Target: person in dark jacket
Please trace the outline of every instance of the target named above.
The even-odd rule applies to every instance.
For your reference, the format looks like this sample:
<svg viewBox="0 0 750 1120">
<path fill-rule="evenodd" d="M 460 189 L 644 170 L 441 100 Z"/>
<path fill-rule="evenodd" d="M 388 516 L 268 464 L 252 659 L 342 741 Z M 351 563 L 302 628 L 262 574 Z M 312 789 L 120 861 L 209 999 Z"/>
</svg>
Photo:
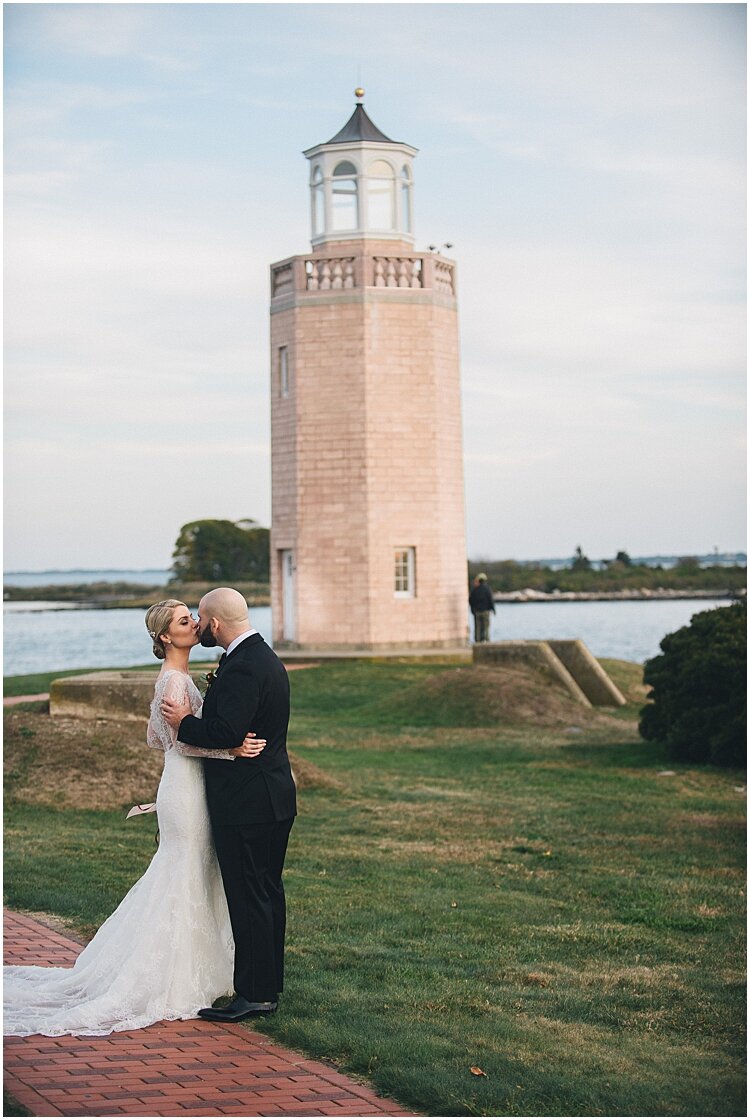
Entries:
<svg viewBox="0 0 750 1120">
<path fill-rule="evenodd" d="M 490 633 L 490 614 L 495 612 L 493 595 L 485 573 L 479 573 L 475 579 L 472 589 L 469 595 L 469 604 L 474 618 L 476 643 L 489 641 Z"/>
<path fill-rule="evenodd" d="M 232 766 L 211 757 L 204 759 L 207 804 L 235 942 L 234 976 L 235 998 L 226 1008 L 203 1008 L 198 1015 L 209 1020 L 231 1022 L 275 1011 L 282 987 L 286 912 L 282 873 L 289 835 L 296 815 L 296 791 L 286 747 L 290 708 L 289 679 L 281 661 L 250 624 L 246 599 L 233 588 L 217 588 L 203 596 L 198 609 L 201 643 L 205 646 L 221 646 L 226 650 L 205 696 L 200 718 L 176 703 L 164 700 L 161 709 L 167 722 L 177 729 L 178 740 L 191 746 L 224 750 L 230 741 L 235 747 L 251 729 L 267 746 L 256 758 L 236 758 Z"/>
</svg>

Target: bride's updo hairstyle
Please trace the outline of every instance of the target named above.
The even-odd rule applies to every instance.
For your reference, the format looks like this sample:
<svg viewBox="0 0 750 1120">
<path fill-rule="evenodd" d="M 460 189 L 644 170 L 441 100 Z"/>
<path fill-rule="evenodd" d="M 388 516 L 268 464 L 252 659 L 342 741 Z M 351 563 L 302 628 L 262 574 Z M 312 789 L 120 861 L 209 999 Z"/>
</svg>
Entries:
<svg viewBox="0 0 750 1120">
<path fill-rule="evenodd" d="M 151 606 L 146 613 L 145 620 L 146 627 L 153 642 L 153 652 L 156 659 L 165 660 L 166 652 L 161 637 L 168 629 L 171 622 L 175 607 L 185 605 L 181 600 L 169 599 L 157 603 Z"/>
</svg>

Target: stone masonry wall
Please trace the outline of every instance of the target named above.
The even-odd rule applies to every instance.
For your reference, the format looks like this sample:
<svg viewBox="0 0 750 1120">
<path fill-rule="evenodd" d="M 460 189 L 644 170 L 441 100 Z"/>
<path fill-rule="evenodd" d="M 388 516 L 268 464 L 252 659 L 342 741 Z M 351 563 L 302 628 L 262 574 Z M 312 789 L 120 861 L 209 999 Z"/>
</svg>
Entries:
<svg viewBox="0 0 750 1120">
<path fill-rule="evenodd" d="M 297 644 L 308 647 L 458 646 L 466 642 L 466 573 L 458 338 L 455 300 L 439 290 L 370 287 L 339 291 L 287 293 L 271 308 L 273 488 L 272 573 L 274 641 L 282 639 L 282 596 L 277 552 L 288 547 L 296 551 Z M 416 597 L 403 600 L 394 596 L 394 553 L 399 546 L 416 548 Z M 290 361 L 290 395 L 283 399 L 278 384 L 278 347 L 287 345 Z"/>
</svg>

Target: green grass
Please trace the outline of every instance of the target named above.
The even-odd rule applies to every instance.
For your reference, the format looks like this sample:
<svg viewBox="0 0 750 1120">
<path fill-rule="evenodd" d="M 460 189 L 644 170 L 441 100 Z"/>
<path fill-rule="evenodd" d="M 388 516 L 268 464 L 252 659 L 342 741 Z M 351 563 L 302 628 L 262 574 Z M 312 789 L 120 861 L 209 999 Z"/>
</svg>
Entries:
<svg viewBox="0 0 750 1120">
<path fill-rule="evenodd" d="M 15 1098 L 11 1096 L 5 1089 L 3 1092 L 3 1117 L 18 1116 L 29 1116 L 33 1114 L 17 1102 Z"/>
<path fill-rule="evenodd" d="M 402 664 L 335 663 L 293 674 L 292 751 L 340 783 L 303 790 L 287 862 L 289 919 L 286 991 L 279 1014 L 260 1026 L 275 1038 L 366 1077 L 380 1090 L 429 1115 L 744 1115 L 744 822 L 743 773 L 676 764 L 634 736 L 632 707 L 616 720 L 582 719 L 579 727 L 477 726 L 462 686 L 435 689 L 435 666 Z M 66 916 L 88 934 L 109 914 L 153 853 L 153 830 L 104 812 L 64 811 L 19 803 L 7 809 L 6 904 Z"/>
</svg>

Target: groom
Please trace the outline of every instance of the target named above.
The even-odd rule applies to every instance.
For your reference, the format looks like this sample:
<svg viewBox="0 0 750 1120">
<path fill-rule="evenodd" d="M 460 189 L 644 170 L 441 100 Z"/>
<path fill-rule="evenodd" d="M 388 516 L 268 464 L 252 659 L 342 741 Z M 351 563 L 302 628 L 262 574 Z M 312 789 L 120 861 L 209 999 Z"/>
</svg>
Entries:
<svg viewBox="0 0 750 1120">
<path fill-rule="evenodd" d="M 222 760 L 204 759 L 207 802 L 235 943 L 234 980 L 236 996 L 226 1008 L 204 1008 L 197 1013 L 204 1019 L 231 1022 L 275 1011 L 282 987 L 285 926 L 285 902 L 282 873 L 289 835 L 296 812 L 296 791 L 285 746 L 289 716 L 289 684 L 285 667 L 255 629 L 251 628 L 246 600 L 237 590 L 218 587 L 201 598 L 198 610 L 201 645 L 224 647 L 225 652 L 207 692 L 200 718 L 192 715 L 188 706 L 165 700 L 161 711 L 181 742 L 198 747 L 220 749 L 235 746 L 251 730 L 268 743 L 257 758 L 237 757 L 231 765 Z"/>
</svg>

